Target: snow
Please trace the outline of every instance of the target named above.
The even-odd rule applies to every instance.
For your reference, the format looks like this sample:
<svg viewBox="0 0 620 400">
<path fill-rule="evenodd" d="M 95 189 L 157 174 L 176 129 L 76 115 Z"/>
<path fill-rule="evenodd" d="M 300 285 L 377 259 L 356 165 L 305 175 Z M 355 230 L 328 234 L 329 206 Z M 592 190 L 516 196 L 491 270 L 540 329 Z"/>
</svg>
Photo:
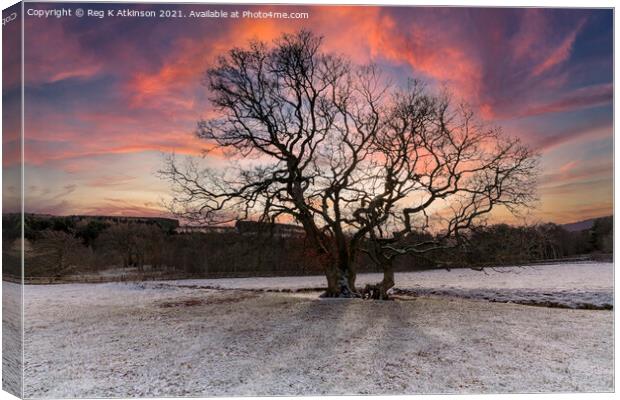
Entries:
<svg viewBox="0 0 620 400">
<path fill-rule="evenodd" d="M 606 310 L 563 309 L 496 303 L 453 297 L 432 296 L 406 297 L 400 301 L 320 300 L 316 292 L 304 294 L 251 291 L 246 289 L 298 289 L 325 285 L 322 277 L 231 279 L 132 283 L 25 285 L 24 397 L 82 397 L 187 396 L 462 393 L 613 391 L 613 313 Z M 512 273 L 490 271 L 486 274 L 470 270 L 432 271 L 397 275 L 397 285 L 407 290 L 442 289 L 476 292 L 501 289 L 501 293 L 565 291 L 571 296 L 580 291 L 603 293 L 613 290 L 612 264 L 577 264 L 515 269 Z M 361 282 L 377 281 L 378 275 L 362 275 Z M 217 285 L 231 290 L 206 289 L 210 285 Z M 13 283 L 3 282 L 4 291 Z"/>
<path fill-rule="evenodd" d="M 21 302 L 22 296 L 21 285 L 6 282 L 3 284 L 2 301 L 2 384 L 3 389 L 17 396 L 21 394 L 22 389 L 21 384 L 22 341 L 21 328 L 21 314 L 22 316 Z"/>
<path fill-rule="evenodd" d="M 553 264 L 532 266 L 491 268 L 479 271 L 469 269 L 433 270 L 414 272 L 396 273 L 395 278 L 397 293 L 405 294 L 449 296 L 526 304 L 546 304 L 559 307 L 576 308 L 611 308 L 613 304 L 613 263 L 575 263 L 573 264 Z M 168 281 L 164 285 L 234 289 L 275 290 L 290 289 L 294 290 L 311 289 L 319 289 L 325 287 L 325 278 L 321 276 L 298 277 L 211 279 Z M 382 278 L 382 274 L 359 274 L 357 278 L 357 286 L 362 288 L 365 284 L 379 282 Z M 162 282 L 151 285 L 161 286 Z"/>
</svg>

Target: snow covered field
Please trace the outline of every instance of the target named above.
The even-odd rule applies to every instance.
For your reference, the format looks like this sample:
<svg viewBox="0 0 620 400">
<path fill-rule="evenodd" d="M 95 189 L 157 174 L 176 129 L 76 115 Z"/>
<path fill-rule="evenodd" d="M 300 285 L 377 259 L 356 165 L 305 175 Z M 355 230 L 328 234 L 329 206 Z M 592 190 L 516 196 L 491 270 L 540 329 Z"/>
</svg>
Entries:
<svg viewBox="0 0 620 400">
<path fill-rule="evenodd" d="M 461 270 L 397 274 L 397 287 L 423 294 L 441 289 L 451 291 L 450 296 L 410 297 L 403 301 L 319 300 L 316 293 L 271 293 L 235 289 L 297 289 L 323 286 L 323 277 L 232 279 L 131 283 L 31 285 L 25 286 L 25 397 L 194 396 L 231 395 L 472 393 L 504 392 L 613 391 L 613 313 L 606 310 L 563 309 L 498 303 L 453 297 L 479 292 L 551 294 L 557 298 L 579 299 L 582 293 L 598 293 L 612 303 L 613 268 L 611 264 L 568 264 L 520 268 L 511 273 Z M 361 275 L 360 284 L 377 280 L 379 276 Z M 213 290 L 207 286 L 220 286 L 231 290 Z"/>
<path fill-rule="evenodd" d="M 22 310 L 21 305 L 22 293 L 20 285 L 8 283 L 4 283 L 2 295 L 2 361 L 3 365 L 2 376 L 2 384 L 3 389 L 11 393 L 16 394 L 21 392 L 22 331 L 21 318 Z"/>
</svg>

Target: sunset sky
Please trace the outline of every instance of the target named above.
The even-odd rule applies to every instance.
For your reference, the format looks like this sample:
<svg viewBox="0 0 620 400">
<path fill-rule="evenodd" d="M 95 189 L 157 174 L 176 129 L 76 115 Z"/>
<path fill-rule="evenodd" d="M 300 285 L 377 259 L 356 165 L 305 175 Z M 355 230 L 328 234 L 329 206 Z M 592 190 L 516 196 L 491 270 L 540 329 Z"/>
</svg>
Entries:
<svg viewBox="0 0 620 400">
<path fill-rule="evenodd" d="M 325 37 L 325 50 L 349 55 L 356 63 L 376 62 L 398 83 L 409 77 L 421 78 L 435 87 L 445 85 L 459 98 L 469 102 L 486 122 L 501 125 L 506 133 L 518 136 L 542 153 L 542 173 L 539 190 L 540 202 L 532 217 L 537 221 L 565 222 L 612 214 L 613 132 L 613 87 L 612 10 L 343 7 L 174 5 L 187 11 L 211 9 L 309 12 L 308 20 L 242 19 L 35 18 L 25 17 L 25 120 L 26 212 L 61 214 L 163 215 L 159 201 L 167 196 L 169 186 L 153 174 L 162 164 L 162 153 L 198 155 L 204 144 L 193 136 L 197 120 L 210 114 L 206 90 L 200 83 L 202 73 L 222 53 L 253 38 L 268 40 L 304 26 Z M 119 4 L 91 4 L 92 9 L 125 8 L 157 9 L 164 6 L 131 6 Z M 4 168 L 15 168 L 16 159 L 4 159 Z M 27 3 L 27 8 L 45 9 L 53 6 Z M 223 163 L 217 156 L 211 156 L 207 163 Z"/>
</svg>

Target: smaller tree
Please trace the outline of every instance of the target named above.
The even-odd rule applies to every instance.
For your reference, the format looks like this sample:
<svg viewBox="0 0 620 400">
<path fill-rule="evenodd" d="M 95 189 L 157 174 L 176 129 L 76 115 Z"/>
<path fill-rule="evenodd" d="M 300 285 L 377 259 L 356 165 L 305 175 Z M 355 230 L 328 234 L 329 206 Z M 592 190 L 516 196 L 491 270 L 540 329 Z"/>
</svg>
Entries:
<svg viewBox="0 0 620 400">
<path fill-rule="evenodd" d="M 137 267 L 139 271 L 143 271 L 145 265 L 149 264 L 154 267 L 158 266 L 162 263 L 163 233 L 157 225 L 129 223 L 120 223 L 111 226 L 102 233 L 97 241 L 99 247 L 118 258 L 121 262 L 123 268 L 133 267 Z"/>
<path fill-rule="evenodd" d="M 98 237 L 105 229 L 109 227 L 109 223 L 101 221 L 93 220 L 88 221 L 80 221 L 76 224 L 75 231 L 75 236 L 81 238 L 85 246 L 90 247 L 94 244 L 95 241 Z"/>
<path fill-rule="evenodd" d="M 106 253 L 111 255 L 120 261 L 124 269 L 134 264 L 134 243 L 133 232 L 129 224 L 114 224 L 105 230 L 99 237 L 96 242 L 98 247 Z M 118 261 L 113 261 L 114 263 Z"/>
<path fill-rule="evenodd" d="M 58 277 L 66 274 L 71 271 L 79 265 L 84 263 L 84 248 L 80 240 L 76 238 L 71 234 L 63 231 L 46 230 L 40 233 L 40 238 L 35 242 L 33 250 L 36 264 L 35 268 L 29 270 L 29 274 L 36 275 L 45 275 L 49 274 Z"/>
<path fill-rule="evenodd" d="M 605 217 L 603 218 L 599 218 L 594 221 L 591 231 L 591 240 L 592 246 L 596 251 L 604 253 L 613 253 L 613 217 Z"/>
</svg>

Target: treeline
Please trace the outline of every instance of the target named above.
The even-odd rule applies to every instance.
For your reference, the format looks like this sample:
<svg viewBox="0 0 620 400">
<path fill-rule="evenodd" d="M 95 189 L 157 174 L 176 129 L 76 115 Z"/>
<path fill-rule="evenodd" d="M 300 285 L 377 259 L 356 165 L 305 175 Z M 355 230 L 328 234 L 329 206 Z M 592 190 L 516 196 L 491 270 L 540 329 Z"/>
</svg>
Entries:
<svg viewBox="0 0 620 400">
<path fill-rule="evenodd" d="M 575 232 L 567 230 L 560 225 L 549 223 L 530 226 L 512 226 L 504 224 L 492 225 L 475 229 L 468 238 L 468 241 L 464 247 L 448 253 L 446 259 L 453 264 L 464 263 L 468 265 L 504 265 L 563 259 L 586 255 L 611 255 L 613 251 L 613 217 L 605 217 L 594 220 L 592 228 Z"/>
<path fill-rule="evenodd" d="M 285 237 L 260 233 L 245 235 L 233 231 L 218 233 L 205 233 L 197 232 L 180 234 L 176 233 L 176 226 L 165 219 L 142 219 L 134 220 L 106 218 L 48 217 L 37 215 L 27 215 L 24 220 L 25 254 L 25 277 L 60 277 L 68 275 L 87 274 L 118 268 L 130 270 L 140 274 L 203 276 L 245 276 L 260 275 L 321 274 L 322 270 L 316 258 L 311 256 L 304 237 Z M 4 235 L 3 273 L 15 276 L 21 275 L 19 259 L 19 246 L 14 243 L 21 235 L 19 215 L 3 215 Z"/>
<path fill-rule="evenodd" d="M 61 277 L 69 275 L 93 274 L 116 268 L 146 275 L 150 274 L 201 277 L 288 275 L 322 274 L 321 260 L 313 252 L 303 236 L 286 236 L 257 232 L 243 234 L 235 231 L 204 233 L 197 232 L 178 234 L 173 223 L 165 219 L 127 219 L 26 216 L 24 228 L 25 242 L 25 276 L 30 277 Z M 556 224 L 517 227 L 501 224 L 478 228 L 468 238 L 467 245 L 455 250 L 446 250 L 421 256 L 403 256 L 397 259 L 395 269 L 401 271 L 451 266 L 505 265 L 557 259 L 592 254 L 611 254 L 613 249 L 613 218 L 609 217 L 596 220 L 592 228 L 577 232 L 571 232 Z M 4 215 L 3 220 L 3 273 L 20 276 L 19 246 L 14 243 L 21 236 L 20 219 L 13 215 Z M 356 267 L 359 272 L 378 272 L 377 267 L 363 254 L 359 254 Z M 427 234 L 408 239 L 413 241 L 430 239 Z"/>
</svg>

